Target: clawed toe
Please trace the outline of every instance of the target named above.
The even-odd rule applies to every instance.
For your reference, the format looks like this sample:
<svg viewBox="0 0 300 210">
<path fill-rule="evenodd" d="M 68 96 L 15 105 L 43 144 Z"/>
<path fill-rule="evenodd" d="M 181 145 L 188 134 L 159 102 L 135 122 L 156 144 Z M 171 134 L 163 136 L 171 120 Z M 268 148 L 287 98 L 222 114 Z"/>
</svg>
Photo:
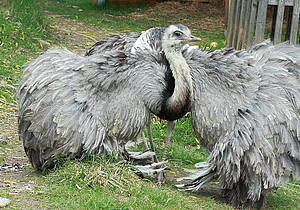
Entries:
<svg viewBox="0 0 300 210">
<path fill-rule="evenodd" d="M 139 164 L 146 165 L 144 164 L 149 164 L 153 163 L 154 159 L 155 153 L 150 151 L 146 151 L 148 152 L 128 152 L 129 158 L 130 159 Z"/>
<path fill-rule="evenodd" d="M 150 177 L 156 180 L 160 183 L 162 182 L 164 178 L 164 174 L 163 171 L 167 169 L 166 163 L 168 162 L 166 161 L 161 161 L 163 162 L 154 163 L 142 166 L 140 165 L 134 166 L 133 168 L 139 176 L 144 177 Z"/>
</svg>

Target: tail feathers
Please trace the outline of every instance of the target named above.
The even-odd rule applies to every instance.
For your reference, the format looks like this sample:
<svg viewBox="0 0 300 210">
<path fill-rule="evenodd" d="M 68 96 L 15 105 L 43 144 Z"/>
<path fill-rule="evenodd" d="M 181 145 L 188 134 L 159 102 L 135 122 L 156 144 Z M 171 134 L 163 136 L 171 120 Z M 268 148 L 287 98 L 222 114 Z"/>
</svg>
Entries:
<svg viewBox="0 0 300 210">
<path fill-rule="evenodd" d="M 249 198 L 249 186 L 242 181 L 239 182 L 234 184 L 233 188 L 231 189 L 223 189 L 223 196 L 227 198 L 229 203 L 234 206 L 240 206 L 243 208 L 254 208 L 261 209 L 264 203 L 264 194 L 260 194 L 260 196 L 253 198 Z"/>
<path fill-rule="evenodd" d="M 191 172 L 191 175 L 177 179 L 177 181 L 183 181 L 192 180 L 192 182 L 187 184 L 176 185 L 180 188 L 185 188 L 182 190 L 191 191 L 197 191 L 203 186 L 208 183 L 215 178 L 216 174 L 215 173 L 215 166 L 207 162 L 200 162 L 202 163 L 198 163 L 194 166 L 198 169 L 192 170 L 185 170 Z"/>
<path fill-rule="evenodd" d="M 42 169 L 43 161 L 41 159 L 41 153 L 40 151 L 32 150 L 33 149 L 28 150 L 25 148 L 26 153 L 29 158 L 29 159 L 31 163 L 32 167 L 40 171 L 44 171 Z"/>
<path fill-rule="evenodd" d="M 229 203 L 234 206 L 240 206 L 248 208 L 248 207 L 253 208 L 261 208 L 263 204 L 264 200 L 264 195 L 260 195 L 260 187 L 256 185 L 257 188 L 259 188 L 258 192 L 254 193 L 253 195 L 249 194 L 249 186 L 242 181 L 233 184 L 232 188 L 228 189 L 222 189 L 223 196 L 227 198 Z M 197 169 L 189 170 L 192 173 L 189 176 L 177 179 L 177 181 L 183 181 L 188 180 L 188 181 L 192 180 L 192 182 L 187 184 L 183 184 L 177 185 L 178 188 L 182 188 L 182 190 L 195 192 L 214 179 L 218 177 L 214 165 L 208 162 L 202 162 L 196 164 Z M 255 182 L 259 184 L 261 182 Z"/>
<path fill-rule="evenodd" d="M 44 173 L 53 168 L 54 168 L 55 164 L 56 166 L 59 159 L 60 158 L 65 158 L 72 159 L 77 158 L 73 155 L 69 155 L 56 154 L 57 152 L 58 151 L 51 148 L 41 151 L 43 150 L 35 149 L 30 148 L 32 149 L 25 148 L 25 151 L 28 157 L 33 168 Z"/>
</svg>

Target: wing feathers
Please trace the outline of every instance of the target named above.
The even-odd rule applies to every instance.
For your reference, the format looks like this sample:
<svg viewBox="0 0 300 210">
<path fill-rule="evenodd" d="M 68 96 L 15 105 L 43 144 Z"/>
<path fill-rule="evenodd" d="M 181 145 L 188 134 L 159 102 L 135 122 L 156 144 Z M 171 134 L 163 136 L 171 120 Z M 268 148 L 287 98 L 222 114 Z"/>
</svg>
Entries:
<svg viewBox="0 0 300 210">
<path fill-rule="evenodd" d="M 19 87 L 18 92 L 20 101 L 19 106 L 19 112 L 20 120 L 19 131 L 23 140 L 25 149 L 34 167 L 41 170 L 51 167 L 57 157 L 84 157 L 89 154 L 100 155 L 112 154 L 119 151 L 119 144 L 125 139 L 135 137 L 148 120 L 149 113 L 142 102 L 142 98 L 136 93 L 134 88 L 129 89 L 125 86 L 130 84 L 128 78 L 130 74 L 124 65 L 124 54 L 111 52 L 107 54 L 86 57 L 82 57 L 65 50 L 51 50 L 28 64 L 24 71 L 25 75 Z M 121 102 L 126 99 L 126 103 Z"/>
<path fill-rule="evenodd" d="M 270 189 L 278 187 L 291 177 L 299 176 L 300 158 L 299 124 L 300 120 L 299 104 L 300 96 L 300 68 L 299 64 L 300 54 L 300 47 L 289 46 L 285 43 L 273 46 L 266 42 L 252 48 L 250 52 L 244 51 L 237 51 L 230 49 L 219 50 L 212 52 L 204 52 L 194 48 L 184 53 L 192 70 L 192 74 L 194 82 L 194 98 L 192 112 L 192 121 L 194 129 L 202 143 L 212 150 L 208 162 L 214 169 L 208 174 L 203 174 L 201 169 L 193 174 L 194 183 L 186 187 L 196 189 L 204 184 L 204 178 L 212 174 L 220 179 L 223 187 L 228 190 L 233 203 L 242 204 L 246 202 L 254 203 L 259 201 L 261 194 Z M 245 198 L 241 197 L 246 192 Z"/>
</svg>

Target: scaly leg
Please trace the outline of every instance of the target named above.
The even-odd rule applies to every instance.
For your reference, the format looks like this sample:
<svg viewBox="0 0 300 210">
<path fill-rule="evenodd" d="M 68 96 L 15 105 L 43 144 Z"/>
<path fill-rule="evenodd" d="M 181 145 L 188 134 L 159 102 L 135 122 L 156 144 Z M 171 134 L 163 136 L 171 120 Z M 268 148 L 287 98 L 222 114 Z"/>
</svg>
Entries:
<svg viewBox="0 0 300 210">
<path fill-rule="evenodd" d="M 154 158 L 154 162 L 157 163 L 158 161 L 156 154 L 156 152 L 155 149 L 153 139 L 151 126 L 152 122 L 152 120 L 150 119 L 146 126 L 147 128 L 148 135 L 149 137 L 149 141 L 152 152 L 154 152 L 155 154 L 153 157 Z"/>
<path fill-rule="evenodd" d="M 149 151 L 149 150 L 146 138 L 145 139 L 144 131 L 141 132 L 142 144 L 143 148 L 145 152 L 148 151 Z"/>
<path fill-rule="evenodd" d="M 128 153 L 128 157 L 136 162 L 138 162 L 142 164 L 148 164 L 153 163 L 155 153 L 150 151 L 149 150 L 147 143 L 147 141 L 144 135 L 144 131 L 142 130 L 134 141 L 128 141 L 125 145 L 125 150 L 127 155 Z M 132 152 L 131 153 L 130 148 L 139 144 L 142 143 L 142 145 L 144 152 Z"/>
<path fill-rule="evenodd" d="M 176 125 L 176 120 L 172 121 L 168 121 L 167 124 L 167 134 L 166 138 L 165 147 L 162 159 L 162 161 L 165 161 L 167 156 L 168 150 L 170 145 L 170 141 L 172 134 L 173 131 Z"/>
</svg>

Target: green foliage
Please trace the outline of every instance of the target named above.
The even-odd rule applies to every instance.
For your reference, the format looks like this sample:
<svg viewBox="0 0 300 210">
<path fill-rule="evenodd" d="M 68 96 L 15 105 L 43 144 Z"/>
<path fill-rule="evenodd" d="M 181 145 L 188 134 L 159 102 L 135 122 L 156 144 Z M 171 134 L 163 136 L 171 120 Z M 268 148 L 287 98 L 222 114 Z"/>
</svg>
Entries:
<svg viewBox="0 0 300 210">
<path fill-rule="evenodd" d="M 4 157 L 0 157 L 0 164 L 4 163 L 5 159 Z"/>
<path fill-rule="evenodd" d="M 83 21 L 89 24 L 94 24 L 106 30 L 122 32 L 137 31 L 141 31 L 141 25 L 135 21 L 130 20 L 123 17 L 128 17 L 128 14 L 137 10 L 141 11 L 148 7 L 144 4 L 130 5 L 121 5 L 109 4 L 97 5 L 92 3 L 92 1 L 82 0 L 76 0 L 78 1 L 70 0 L 55 0 L 53 1 L 45 1 L 39 2 L 40 5 L 48 10 L 53 11 L 60 14 Z"/>
<path fill-rule="evenodd" d="M 41 38 L 45 38 L 47 33 L 46 29 L 49 23 L 48 19 L 43 14 L 38 7 L 35 2 L 35 0 L 12 0 L 11 16 L 13 17 L 13 21 L 17 24 L 23 27 L 23 30 L 26 31 L 30 32 L 37 37 Z"/>
<path fill-rule="evenodd" d="M 266 201 L 266 205 L 270 207 L 270 209 L 288 209 L 292 210 L 293 209 L 300 209 L 300 179 L 298 179 L 291 183 L 289 183 L 285 186 L 281 187 L 273 193 L 268 193 Z"/>
<path fill-rule="evenodd" d="M 143 3 L 135 4 L 119 4 L 106 2 L 100 5 L 92 3 L 92 1 L 80 0 L 75 0 L 77 1 L 71 0 L 57 0 L 58 3 L 63 4 L 68 7 L 75 8 L 76 10 L 78 6 L 79 7 L 85 11 L 90 11 L 95 10 L 98 12 L 100 12 L 116 16 L 120 16 L 128 14 L 131 12 L 135 12 L 137 10 L 141 10 L 146 8 L 150 5 Z M 86 12 L 82 13 L 85 14 L 85 13 Z"/>
<path fill-rule="evenodd" d="M 14 98 L 15 88 L 22 74 L 21 69 L 23 64 L 36 54 L 43 46 L 40 41 L 46 38 L 48 34 L 46 30 L 48 23 L 46 18 L 37 7 L 33 0 L 12 0 L 12 8 L 7 16 L 0 12 L 0 100 L 5 101 L 9 103 L 14 102 Z"/>
</svg>

